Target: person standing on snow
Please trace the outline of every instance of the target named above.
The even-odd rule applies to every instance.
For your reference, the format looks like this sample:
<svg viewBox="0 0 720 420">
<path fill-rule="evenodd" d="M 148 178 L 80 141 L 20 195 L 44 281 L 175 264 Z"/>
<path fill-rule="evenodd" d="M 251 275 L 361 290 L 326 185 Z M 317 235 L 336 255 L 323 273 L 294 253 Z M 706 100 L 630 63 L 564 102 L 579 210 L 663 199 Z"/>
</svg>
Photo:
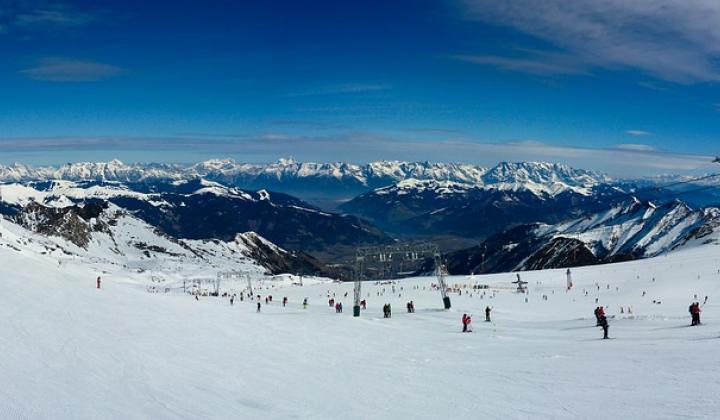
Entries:
<svg viewBox="0 0 720 420">
<path fill-rule="evenodd" d="M 283 307 L 285 307 L 288 302 L 288 298 L 286 297 L 284 297 L 283 300 Z"/>
<path fill-rule="evenodd" d="M 230 297 L 230 303 L 232 307 L 234 304 L 234 295 Z"/>
<path fill-rule="evenodd" d="M 602 314 L 599 319 L 599 326 L 601 326 L 603 330 L 603 335 L 604 333 L 603 339 L 609 339 L 608 335 L 609 325 L 606 316 Z"/>
<path fill-rule="evenodd" d="M 102 277 L 98 276 L 96 282 L 96 288 L 99 289 L 101 288 L 101 278 Z"/>
<path fill-rule="evenodd" d="M 469 316 L 467 314 L 463 314 L 462 319 L 461 317 L 462 327 L 462 331 L 463 333 L 468 332 L 468 320 Z"/>
<path fill-rule="evenodd" d="M 691 316 L 691 326 L 695 326 L 696 324 L 695 320 L 694 307 L 694 303 L 690 303 L 692 304 L 688 307 L 688 311 Z"/>
<path fill-rule="evenodd" d="M 258 313 L 261 312 L 261 303 L 259 300 L 257 303 L 257 311 Z"/>
<path fill-rule="evenodd" d="M 304 298 L 303 303 L 303 309 L 307 309 L 308 303 L 308 298 Z"/>
<path fill-rule="evenodd" d="M 600 307 L 596 307 L 594 310 L 594 315 L 596 319 L 596 326 L 600 326 L 600 316 L 599 311 Z"/>
<path fill-rule="evenodd" d="M 597 309 L 597 315 L 596 315 L 598 323 L 597 322 L 597 326 L 601 326 L 601 319 L 606 317 L 605 316 L 604 307 L 600 306 Z"/>
<path fill-rule="evenodd" d="M 491 322 L 490 314 L 491 312 L 491 308 L 488 306 L 486 306 L 485 313 L 486 318 L 485 321 L 487 322 Z"/>
<path fill-rule="evenodd" d="M 700 307 L 699 302 L 695 302 L 690 306 L 692 317 L 692 325 L 694 326 L 699 325 L 701 324 L 700 319 L 700 313 L 701 311 Z"/>
</svg>

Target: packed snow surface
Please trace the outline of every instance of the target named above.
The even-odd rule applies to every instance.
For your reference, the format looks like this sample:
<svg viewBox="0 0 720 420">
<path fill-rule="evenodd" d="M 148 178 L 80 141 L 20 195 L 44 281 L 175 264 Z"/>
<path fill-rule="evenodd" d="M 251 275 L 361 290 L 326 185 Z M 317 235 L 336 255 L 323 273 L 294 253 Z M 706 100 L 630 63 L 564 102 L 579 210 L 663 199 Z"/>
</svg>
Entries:
<svg viewBox="0 0 720 420">
<path fill-rule="evenodd" d="M 451 294 L 454 309 L 443 311 L 439 292 L 431 288 L 434 278 L 413 278 L 390 284 L 364 283 L 363 294 L 369 305 L 360 318 L 352 318 L 352 284 L 327 283 L 287 276 L 253 283 L 263 297 L 261 313 L 256 313 L 256 301 L 236 300 L 233 306 L 224 297 L 192 297 L 175 288 L 168 293 L 148 293 L 150 273 L 58 253 L 34 252 L 8 231 L 0 239 L 0 281 L 3 285 L 0 325 L 0 418 L 65 419 L 438 419 L 648 419 L 717 418 L 720 408 L 720 246 L 700 246 L 644 261 L 572 269 L 574 288 L 567 293 L 564 269 L 521 273 L 529 288 L 529 294 L 514 293 L 514 274 L 448 278 L 451 286 L 487 284 L 487 290 L 462 289 Z M 602 340 L 592 309 L 603 304 L 610 318 L 610 340 Z M 689 327 L 688 305 L 693 301 L 703 302 L 703 326 Z M 464 312 L 473 315 L 473 333 L 460 333 L 460 318 Z M 224 281 L 222 291 L 239 292 L 245 287 L 245 280 Z M 328 294 L 343 303 L 346 312 L 337 315 L 328 305 Z M 381 308 L 384 303 L 392 303 L 393 318 L 383 320 Z M 483 322 L 485 305 L 492 306 L 492 322 Z M 405 302 L 415 301 L 416 313 L 405 313 Z M 94 288 L 97 275 L 103 278 L 102 289 Z M 300 302 L 307 296 L 310 305 L 304 310 Z M 290 299 L 287 308 L 280 303 L 284 295 Z M 266 295 L 273 295 L 272 303 L 264 304 Z"/>
</svg>

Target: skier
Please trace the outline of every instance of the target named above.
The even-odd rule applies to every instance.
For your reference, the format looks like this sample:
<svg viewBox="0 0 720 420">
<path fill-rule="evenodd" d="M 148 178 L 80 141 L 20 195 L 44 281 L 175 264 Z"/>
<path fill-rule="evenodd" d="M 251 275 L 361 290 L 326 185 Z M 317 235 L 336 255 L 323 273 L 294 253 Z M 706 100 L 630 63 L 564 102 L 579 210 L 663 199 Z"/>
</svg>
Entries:
<svg viewBox="0 0 720 420">
<path fill-rule="evenodd" d="M 388 316 L 386 317 L 391 318 L 392 313 L 391 306 L 388 302 L 387 306 L 387 310 Z"/>
<path fill-rule="evenodd" d="M 261 310 L 261 303 L 259 300 L 257 303 L 257 312 L 259 313 Z"/>
<path fill-rule="evenodd" d="M 199 298 L 197 294 L 195 294 L 194 297 L 196 301 L 199 301 Z"/>
<path fill-rule="evenodd" d="M 330 298 L 328 302 L 330 307 L 333 307 L 335 304 L 335 300 L 332 298 Z"/>
<path fill-rule="evenodd" d="M 695 320 L 694 307 L 694 303 L 690 303 L 692 304 L 688 307 L 688 311 L 691 316 L 691 326 L 695 326 L 696 324 Z"/>
<path fill-rule="evenodd" d="M 470 316 L 466 315 L 468 314 L 463 314 L 461 321 L 462 323 L 462 333 L 469 332 L 468 329 L 470 322 Z"/>
<path fill-rule="evenodd" d="M 608 322 L 606 317 L 603 313 L 600 317 L 600 319 L 599 323 L 603 330 L 604 335 L 603 339 L 608 339 L 608 333 L 609 327 Z"/>
<path fill-rule="evenodd" d="M 303 303 L 303 309 L 307 309 L 308 303 L 308 298 L 304 298 Z"/>
<path fill-rule="evenodd" d="M 96 282 L 96 288 L 99 289 L 101 288 L 101 278 L 102 277 L 98 276 Z"/>
<path fill-rule="evenodd" d="M 596 319 L 596 326 L 600 326 L 600 318 L 599 311 L 600 307 L 596 307 L 594 310 L 594 315 Z"/>
<path fill-rule="evenodd" d="M 362 299 L 364 300 L 361 300 L 360 305 L 362 309 L 366 309 L 366 300 Z"/>
<path fill-rule="evenodd" d="M 487 322 L 491 322 L 490 314 L 491 312 L 491 308 L 488 306 L 486 306 L 485 313 L 486 318 L 485 321 Z"/>
<path fill-rule="evenodd" d="M 230 303 L 232 307 L 234 304 L 234 295 L 230 297 Z"/>
<path fill-rule="evenodd" d="M 701 311 L 700 307 L 699 302 L 695 302 L 690 306 L 692 317 L 692 325 L 694 326 L 699 325 L 701 324 L 700 319 L 700 313 Z"/>
<path fill-rule="evenodd" d="M 285 307 L 288 302 L 288 298 L 286 297 L 284 297 L 283 300 L 283 307 Z"/>
<path fill-rule="evenodd" d="M 343 311 L 343 306 L 341 302 L 338 302 L 338 313 L 342 313 Z"/>
<path fill-rule="evenodd" d="M 266 297 L 265 300 L 266 305 L 267 305 L 269 301 L 268 302 L 268 297 Z"/>
</svg>

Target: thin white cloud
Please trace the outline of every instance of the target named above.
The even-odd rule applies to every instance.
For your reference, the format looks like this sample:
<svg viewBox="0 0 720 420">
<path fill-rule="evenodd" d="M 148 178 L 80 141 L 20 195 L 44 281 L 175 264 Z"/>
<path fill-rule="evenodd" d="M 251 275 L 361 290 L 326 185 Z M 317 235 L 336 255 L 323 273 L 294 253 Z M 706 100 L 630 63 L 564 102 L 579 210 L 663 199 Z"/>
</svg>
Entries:
<svg viewBox="0 0 720 420">
<path fill-rule="evenodd" d="M 292 97 L 297 96 L 310 96 L 333 95 L 337 95 L 361 93 L 384 91 L 389 89 L 388 85 L 378 84 L 371 84 L 353 83 L 351 84 L 345 84 L 322 86 L 297 92 L 290 93 L 284 96 Z"/>
<path fill-rule="evenodd" d="M 614 70 L 635 69 L 659 79 L 679 83 L 713 82 L 720 81 L 718 62 L 720 58 L 720 2 L 713 0 L 680 1 L 676 0 L 544 0 L 540 3 L 534 0 L 462 0 L 466 6 L 467 18 L 492 24 L 510 27 L 549 43 L 561 51 L 547 56 L 527 55 L 528 60 L 541 61 L 547 70 L 555 69 L 561 72 L 569 68 L 601 68 Z M 494 63 L 500 67 L 535 72 L 543 67 L 520 61 L 515 57 L 507 62 L 496 59 Z M 487 57 L 486 64 L 493 64 Z"/>
<path fill-rule="evenodd" d="M 630 129 L 632 130 L 626 130 L 624 133 L 631 136 L 638 137 L 650 136 L 652 133 L 647 131 L 635 129 Z"/>
<path fill-rule="evenodd" d="M 657 150 L 653 147 L 648 145 L 642 144 L 636 144 L 631 143 L 627 144 L 619 144 L 615 146 L 617 149 L 624 150 L 633 151 L 646 152 L 650 152 L 655 151 Z"/>
<path fill-rule="evenodd" d="M 573 58 L 566 55 L 550 54 L 545 53 L 541 54 L 536 52 L 526 52 L 530 56 L 524 57 L 512 57 L 493 55 L 454 55 L 451 58 L 476 64 L 492 66 L 512 71 L 517 71 L 545 76 L 552 75 L 584 75 L 588 74 L 588 70 L 579 62 Z"/>
<path fill-rule="evenodd" d="M 0 26 L 0 34 L 9 32 L 13 30 L 21 31 L 54 30 L 61 28 L 68 28 L 85 26 L 96 19 L 93 14 L 78 10 L 70 5 L 62 2 L 37 0 L 26 0 L 24 1 L 0 1 L 0 18 L 3 22 Z"/>
<path fill-rule="evenodd" d="M 96 81 L 111 78 L 120 75 L 125 71 L 122 68 L 108 64 L 91 61 L 77 60 L 62 58 L 48 58 L 40 61 L 37 66 L 19 71 L 20 74 L 32 79 L 45 81 L 66 82 L 71 81 L 75 82 L 84 81 Z"/>
<path fill-rule="evenodd" d="M 92 21 L 92 16 L 82 13 L 66 10 L 60 10 L 42 9 L 40 10 L 35 10 L 17 15 L 13 21 L 13 25 L 20 27 L 55 26 L 82 26 Z"/>
</svg>

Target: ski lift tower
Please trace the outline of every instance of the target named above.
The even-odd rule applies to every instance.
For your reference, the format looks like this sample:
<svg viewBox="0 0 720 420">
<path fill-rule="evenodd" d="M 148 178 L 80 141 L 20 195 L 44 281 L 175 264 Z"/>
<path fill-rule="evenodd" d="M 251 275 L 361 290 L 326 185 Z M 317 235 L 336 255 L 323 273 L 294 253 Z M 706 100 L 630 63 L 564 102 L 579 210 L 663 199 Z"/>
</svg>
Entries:
<svg viewBox="0 0 720 420">
<path fill-rule="evenodd" d="M 526 290 L 525 285 L 529 283 L 521 280 L 520 275 L 521 274 L 517 273 L 517 280 L 511 283 L 516 284 L 517 284 L 517 293 L 524 293 Z"/>
<path fill-rule="evenodd" d="M 420 262 L 427 258 L 433 258 L 434 262 L 435 274 L 437 278 L 443 301 L 444 309 L 451 309 L 451 302 L 447 292 L 447 286 L 445 280 L 447 273 L 447 269 L 442 263 L 439 247 L 435 244 L 431 243 L 410 243 L 408 244 L 397 244 L 385 246 L 381 246 L 361 247 L 356 249 L 355 265 L 354 272 L 354 297 L 353 316 L 357 317 L 360 316 L 360 306 L 362 286 L 362 281 L 366 278 L 365 271 L 371 263 L 380 264 L 384 267 L 390 266 L 394 261 L 401 262 Z"/>
</svg>

